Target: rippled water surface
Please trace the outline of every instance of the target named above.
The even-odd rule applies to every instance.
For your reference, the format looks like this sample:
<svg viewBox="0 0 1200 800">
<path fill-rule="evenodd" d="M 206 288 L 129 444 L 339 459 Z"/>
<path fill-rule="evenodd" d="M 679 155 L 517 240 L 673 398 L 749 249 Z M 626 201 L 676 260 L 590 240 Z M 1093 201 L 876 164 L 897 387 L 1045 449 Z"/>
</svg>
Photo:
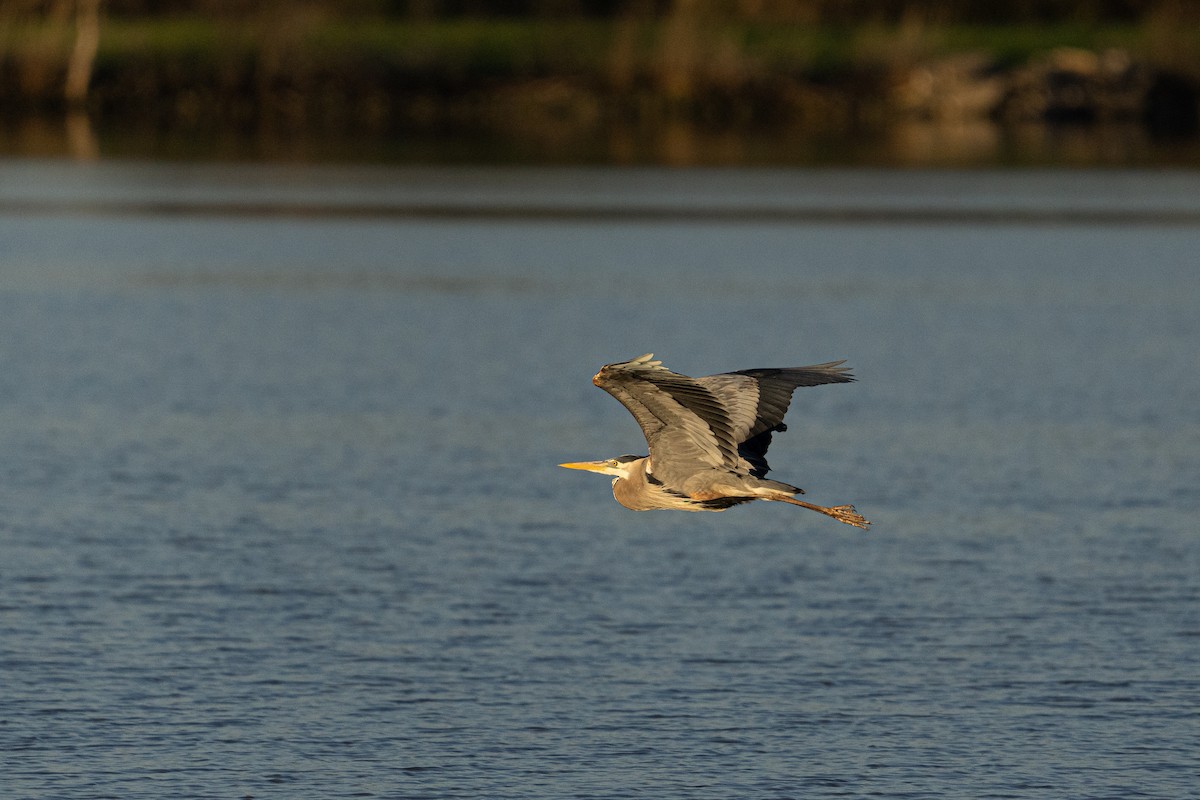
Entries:
<svg viewBox="0 0 1200 800">
<path fill-rule="evenodd" d="M 321 169 L 0 163 L 0 733 L 7 797 L 448 798 L 1196 797 L 1200 760 L 1200 261 L 1200 178 L 1188 173 L 648 172 Z M 557 462 L 641 451 L 633 419 L 589 382 L 598 365 L 648 351 L 687 374 L 848 358 L 861 382 L 800 390 L 772 450 L 774 473 L 821 503 L 853 502 L 876 524 L 869 534 L 784 504 L 755 503 L 723 514 L 631 513 L 614 503 L 606 478 L 558 469 Z"/>
</svg>

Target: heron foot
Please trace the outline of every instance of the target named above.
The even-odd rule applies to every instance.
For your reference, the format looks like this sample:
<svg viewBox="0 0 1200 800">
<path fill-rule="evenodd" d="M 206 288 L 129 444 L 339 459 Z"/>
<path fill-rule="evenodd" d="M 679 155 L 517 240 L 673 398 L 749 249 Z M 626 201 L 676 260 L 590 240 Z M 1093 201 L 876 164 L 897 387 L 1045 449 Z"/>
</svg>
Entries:
<svg viewBox="0 0 1200 800">
<path fill-rule="evenodd" d="M 813 510 L 831 517 L 839 521 L 865 530 L 869 528 L 870 522 L 860 515 L 852 505 L 845 505 L 830 507 L 821 506 L 799 500 L 784 494 L 780 494 L 766 499 L 784 502 Z"/>
<path fill-rule="evenodd" d="M 828 508 L 828 515 L 839 521 L 865 530 L 868 529 L 871 523 L 867 520 L 851 505 L 843 505 Z"/>
</svg>

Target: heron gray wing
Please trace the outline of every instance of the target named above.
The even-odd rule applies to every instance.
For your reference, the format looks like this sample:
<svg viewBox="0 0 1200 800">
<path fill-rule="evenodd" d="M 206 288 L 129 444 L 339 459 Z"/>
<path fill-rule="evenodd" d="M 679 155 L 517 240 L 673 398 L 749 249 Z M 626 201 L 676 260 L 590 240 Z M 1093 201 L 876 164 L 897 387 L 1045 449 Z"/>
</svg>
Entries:
<svg viewBox="0 0 1200 800">
<path fill-rule="evenodd" d="M 765 457 L 774 433 L 786 430 L 783 420 L 789 407 L 794 390 L 799 387 L 854 381 L 849 369 L 841 366 L 843 360 L 797 368 L 772 368 L 752 369 L 697 378 L 696 382 L 711 391 L 728 411 L 740 457 L 745 461 L 751 474 L 761 478 L 767 474 L 769 467 Z"/>
<path fill-rule="evenodd" d="M 668 485 L 680 485 L 696 471 L 715 468 L 739 470 L 740 462 L 734 431 L 727 409 L 713 392 L 692 378 L 672 372 L 653 359 L 651 353 L 629 361 L 606 365 L 593 377 L 593 383 L 613 396 L 630 411 L 642 429 L 650 448 L 652 474 Z"/>
</svg>

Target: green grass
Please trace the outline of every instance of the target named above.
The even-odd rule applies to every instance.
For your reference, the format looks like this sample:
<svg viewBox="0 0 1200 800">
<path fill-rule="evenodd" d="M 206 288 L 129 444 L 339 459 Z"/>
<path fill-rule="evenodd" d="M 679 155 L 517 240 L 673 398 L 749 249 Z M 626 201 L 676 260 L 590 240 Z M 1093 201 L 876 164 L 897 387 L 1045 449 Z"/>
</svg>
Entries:
<svg viewBox="0 0 1200 800">
<path fill-rule="evenodd" d="M 1060 47 L 1070 47 L 1096 50 L 1119 48 L 1133 52 L 1142 50 L 1141 30 L 1132 26 L 1109 26 L 1100 28 L 1081 24 L 1062 24 L 1050 28 L 1018 27 L 997 29 L 984 27 L 958 26 L 934 34 L 940 52 L 982 51 L 989 54 L 1002 64 L 1018 64 L 1026 62 L 1036 55 Z"/>
<path fill-rule="evenodd" d="M 194 18 L 155 21 L 108 19 L 103 28 L 99 58 L 106 60 L 176 57 L 218 64 L 233 58 L 273 49 L 287 56 L 298 68 L 387 63 L 411 70 L 462 75 L 524 76 L 557 72 L 575 73 L 602 65 L 610 35 L 609 24 L 583 21 L 527 22 L 462 20 L 418 23 L 337 21 L 310 25 L 300 21 L 273 28 L 268 21 L 254 21 L 242 26 Z"/>
<path fill-rule="evenodd" d="M 138 62 L 145 59 L 215 67 L 269 51 L 286 59 L 287 66 L 301 71 L 332 66 L 342 70 L 383 65 L 411 73 L 463 78 L 513 79 L 558 75 L 606 80 L 617 65 L 632 73 L 652 72 L 664 51 L 665 21 L 646 20 L 617 48 L 622 23 L 609 20 L 565 19 L 491 20 L 459 19 L 406 22 L 391 20 L 320 20 L 295 17 L 253 19 L 239 23 L 196 17 L 147 20 L 106 18 L 103 25 L 99 58 L 102 63 Z M 1017 26 L 926 25 L 907 30 L 866 25 L 842 28 L 732 22 L 698 24 L 685 48 L 703 71 L 716 52 L 727 69 L 732 61 L 746 76 L 775 72 L 834 75 L 883 68 L 966 51 L 984 53 L 1004 65 L 1018 64 L 1056 47 L 1067 46 L 1099 50 L 1117 46 L 1152 64 L 1162 59 L 1200 75 L 1200 30 L 1163 29 L 1144 25 L 1090 25 L 1075 23 L 1039 27 Z M 9 55 L 64 53 L 68 36 L 45 26 L 26 26 L 19 37 L 5 36 Z"/>
<path fill-rule="evenodd" d="M 153 21 L 108 19 L 102 24 L 99 57 L 104 58 L 118 58 L 132 55 L 147 56 L 213 57 L 219 53 L 233 50 L 247 52 L 256 47 L 251 35 L 239 32 L 231 26 L 218 25 L 207 19 L 174 18 Z"/>
</svg>

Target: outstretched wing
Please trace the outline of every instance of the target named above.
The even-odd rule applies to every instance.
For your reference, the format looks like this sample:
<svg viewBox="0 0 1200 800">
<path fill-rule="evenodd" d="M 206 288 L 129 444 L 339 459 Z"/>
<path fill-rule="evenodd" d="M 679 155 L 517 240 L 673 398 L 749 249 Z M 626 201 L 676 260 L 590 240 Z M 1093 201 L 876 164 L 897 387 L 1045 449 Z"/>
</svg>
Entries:
<svg viewBox="0 0 1200 800">
<path fill-rule="evenodd" d="M 680 485 L 697 471 L 716 468 L 738 471 L 740 462 L 735 426 L 722 400 L 709 388 L 692 378 L 672 372 L 653 359 L 653 354 L 646 354 L 630 361 L 606 365 L 593 377 L 593 383 L 613 396 L 631 412 L 642 429 L 649 447 L 654 475 L 668 485 Z"/>
<path fill-rule="evenodd" d="M 696 378 L 695 382 L 707 389 L 726 409 L 740 456 L 749 466 L 750 473 L 761 478 L 770 470 L 765 457 L 774 432 L 787 430 L 783 420 L 789 407 L 793 392 L 798 387 L 855 381 L 849 369 L 841 366 L 845 361 L 835 361 L 806 367 L 753 369 Z"/>
</svg>

